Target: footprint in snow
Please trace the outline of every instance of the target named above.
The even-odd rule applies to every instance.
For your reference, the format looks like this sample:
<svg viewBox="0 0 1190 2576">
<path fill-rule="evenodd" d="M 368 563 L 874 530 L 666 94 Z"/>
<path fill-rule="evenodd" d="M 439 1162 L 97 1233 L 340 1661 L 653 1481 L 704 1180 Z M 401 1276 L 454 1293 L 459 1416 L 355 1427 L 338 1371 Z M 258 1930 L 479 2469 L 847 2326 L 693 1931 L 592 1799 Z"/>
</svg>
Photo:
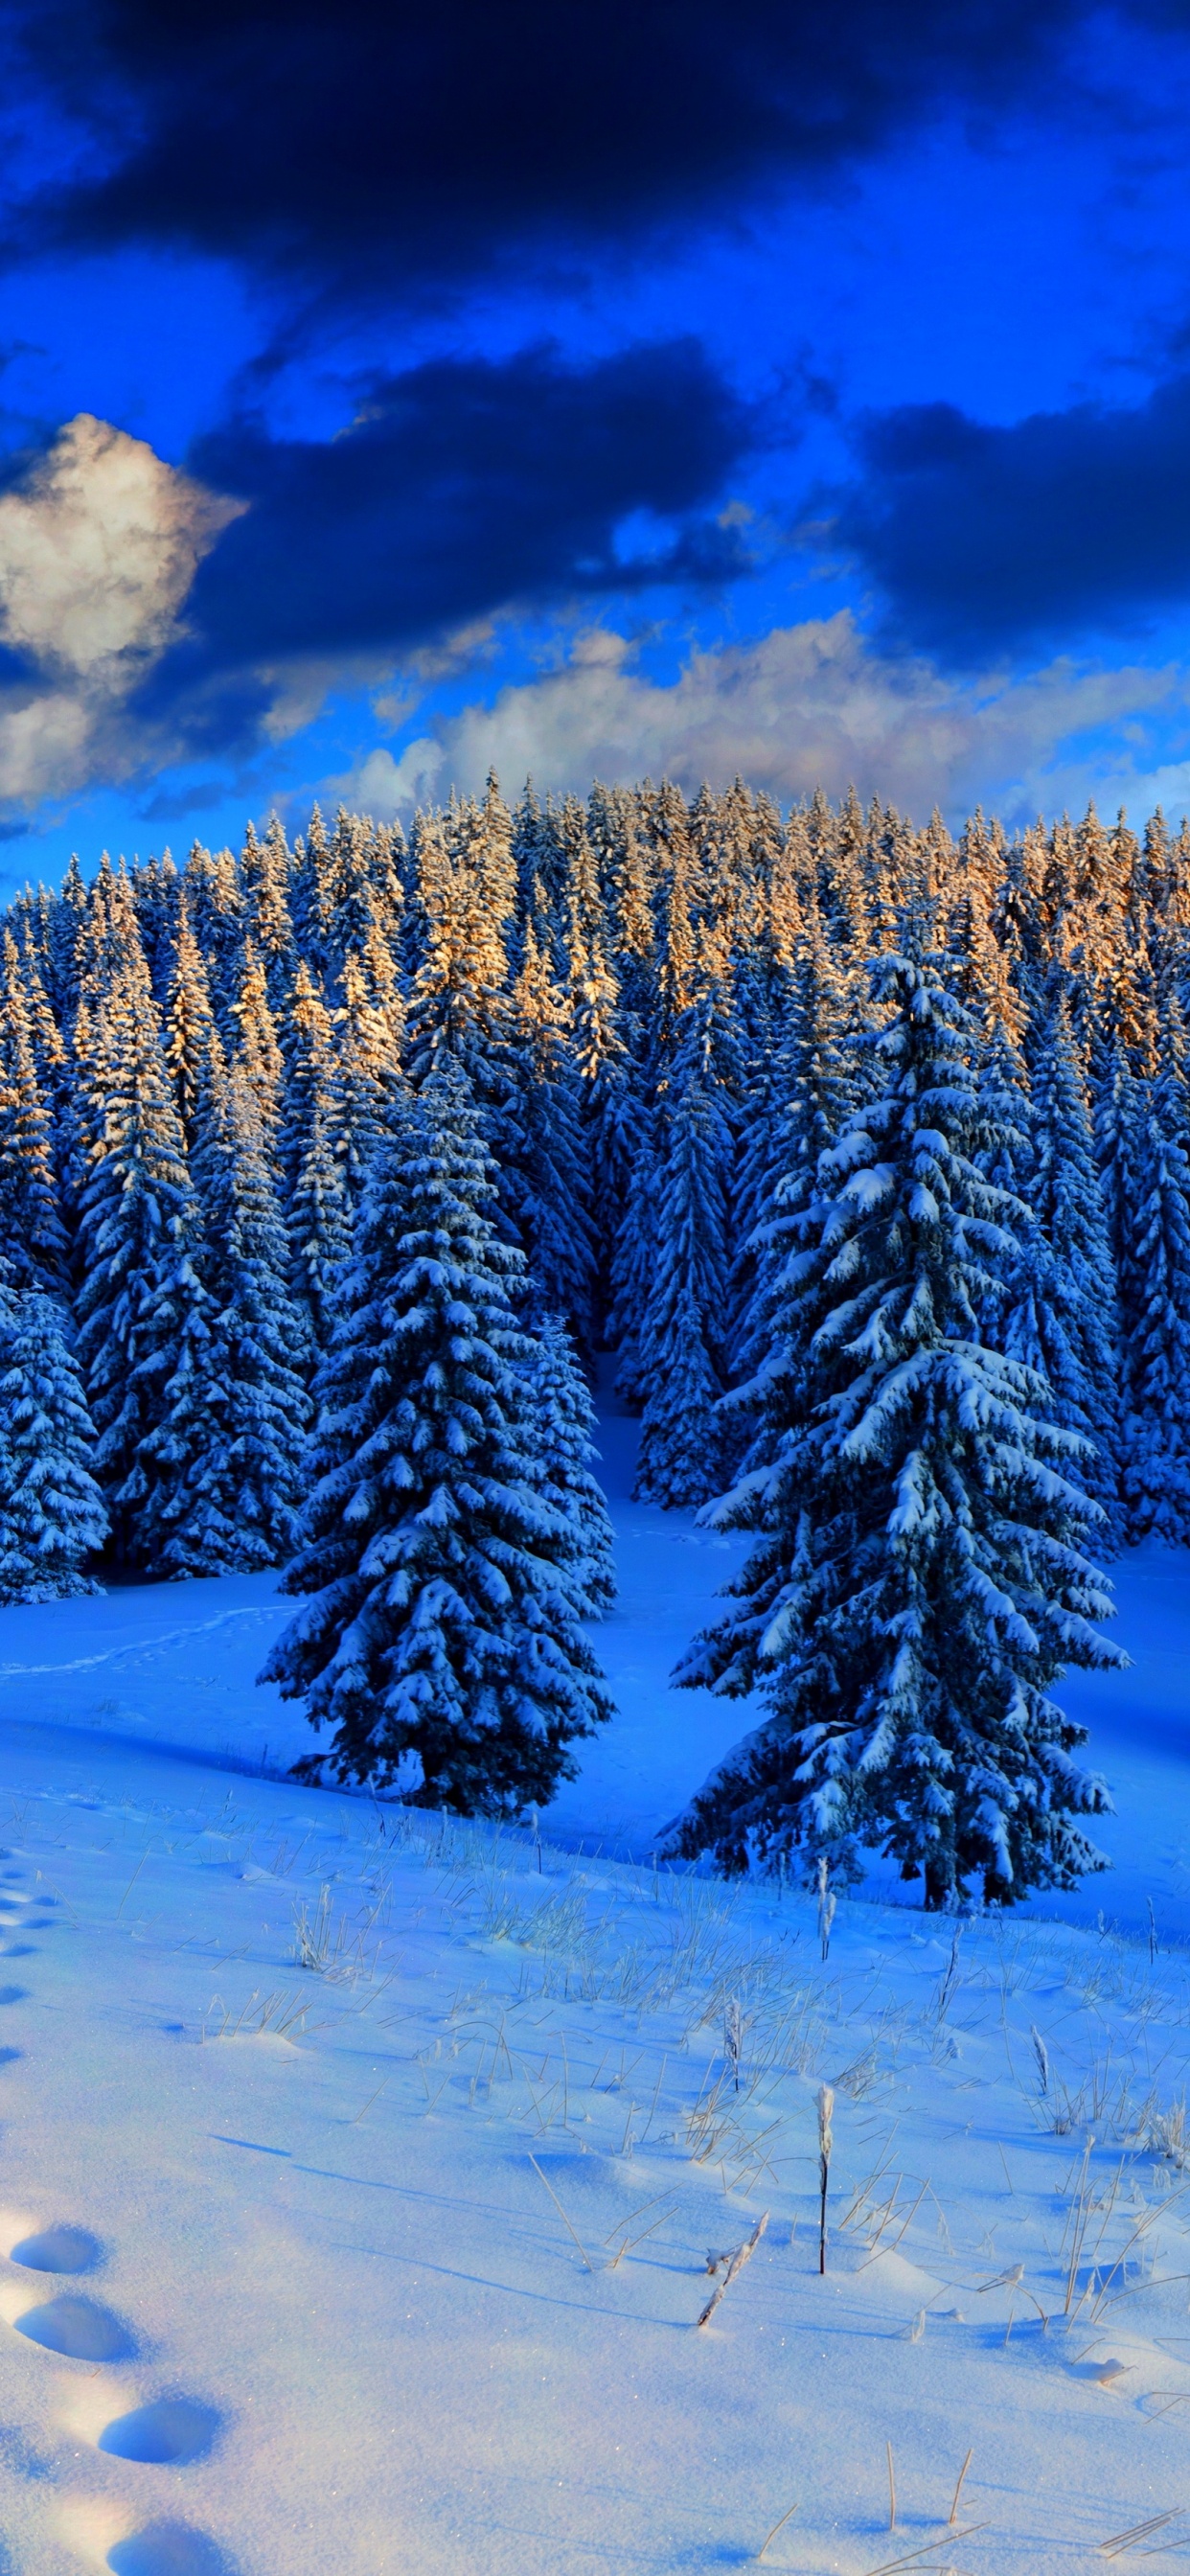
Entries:
<svg viewBox="0 0 1190 2576">
<path fill-rule="evenodd" d="M 234 2576 L 234 2572 L 224 2554 L 207 2535 L 175 2521 L 161 2521 L 119 2541 L 108 2552 L 106 2564 L 112 2576 Z"/>
<path fill-rule="evenodd" d="M 100 2434 L 97 2447 L 103 2453 L 149 2465 L 183 2464 L 204 2455 L 210 2448 L 221 2422 L 216 2409 L 192 2399 L 174 2398 L 153 2401 L 113 2420 Z"/>
<path fill-rule="evenodd" d="M 86 2230 L 68 2225 L 53 2225 L 45 2229 L 23 2237 L 9 2249 L 9 2259 L 23 2268 L 61 2275 L 76 2275 L 96 2269 L 103 2252 L 98 2240 Z"/>
<path fill-rule="evenodd" d="M 63 2294 L 29 2309 L 13 2320 L 15 2330 L 28 2340 L 55 2354 L 92 2363 L 113 2362 L 131 2357 L 137 2347 L 127 2327 L 113 2312 L 94 2300 L 77 2294 Z"/>
</svg>

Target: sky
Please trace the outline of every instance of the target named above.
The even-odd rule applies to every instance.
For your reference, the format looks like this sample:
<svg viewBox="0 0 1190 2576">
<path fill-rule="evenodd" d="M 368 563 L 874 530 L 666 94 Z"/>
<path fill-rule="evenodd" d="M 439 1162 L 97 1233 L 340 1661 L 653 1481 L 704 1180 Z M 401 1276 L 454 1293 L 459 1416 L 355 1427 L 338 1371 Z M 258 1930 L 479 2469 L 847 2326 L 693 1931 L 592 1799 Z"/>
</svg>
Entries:
<svg viewBox="0 0 1190 2576">
<path fill-rule="evenodd" d="M 248 816 L 302 826 L 314 800 L 401 818 L 498 773 L 507 793 L 669 774 L 691 790 L 741 774 L 786 804 L 822 785 L 958 822 L 979 802 L 1018 825 L 1039 812 L 1190 807 L 1190 0 L 1090 9 L 1059 0 L 631 0 L 434 0 L 171 0 L 1 0 L 0 63 L 0 886 L 59 877 L 68 858 L 239 842 Z"/>
</svg>

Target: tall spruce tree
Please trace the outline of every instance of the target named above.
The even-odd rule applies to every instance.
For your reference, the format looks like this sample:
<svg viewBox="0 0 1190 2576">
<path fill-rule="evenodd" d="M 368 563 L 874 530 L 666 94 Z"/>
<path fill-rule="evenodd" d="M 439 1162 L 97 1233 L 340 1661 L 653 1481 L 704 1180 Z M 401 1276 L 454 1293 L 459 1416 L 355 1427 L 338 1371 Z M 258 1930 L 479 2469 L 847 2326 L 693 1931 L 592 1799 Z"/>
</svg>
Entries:
<svg viewBox="0 0 1190 2576">
<path fill-rule="evenodd" d="M 1190 1163 L 1178 1132 L 1185 1119 L 1176 1070 L 1168 1065 L 1140 1107 L 1131 1157 L 1138 1187 L 1128 1239 L 1125 1279 L 1128 1323 L 1125 1347 L 1126 1396 L 1124 1496 L 1129 1540 L 1135 1542 L 1153 1534 L 1171 1544 L 1190 1545 Z"/>
<path fill-rule="evenodd" d="M 1047 1257 L 1039 1274 L 1035 1305 L 1037 1337 L 1021 1354 L 1043 1363 L 1054 1394 L 1056 1420 L 1092 1441 L 1093 1451 L 1079 1478 L 1106 1513 L 1101 1544 L 1117 1549 L 1124 1533 L 1120 1508 L 1119 1331 L 1117 1284 L 1103 1195 L 1093 1144 L 1090 1109 L 1064 992 L 1059 988 L 1038 1034 L 1033 1063 L 1033 1162 L 1029 1198 Z"/>
<path fill-rule="evenodd" d="M 0 1295 L 0 1601 L 10 1603 L 44 1601 L 93 1593 L 99 1586 L 83 1571 L 87 1559 L 102 1549 L 108 1530 L 107 1514 L 93 1473 L 95 1438 L 62 1307 L 49 1295 L 32 1290 Z"/>
<path fill-rule="evenodd" d="M 54 1162 L 53 1125 L 50 1107 L 38 1070 L 31 1010 L 13 933 L 5 931 L 0 976 L 0 1226 L 9 1276 L 15 1286 L 64 1291 L 67 1274 L 67 1247 Z"/>
<path fill-rule="evenodd" d="M 166 1061 L 163 1034 L 139 940 L 132 936 L 112 981 L 96 1002 L 86 1061 L 89 1146 L 80 1210 L 81 1282 L 77 1302 L 78 1347 L 98 1439 L 96 1461 L 119 1557 L 153 1575 L 170 1572 L 166 1549 L 180 1517 L 195 1456 L 210 1435 L 202 1396 L 211 1360 L 209 1296 L 202 1279 L 204 1252 L 200 1214 Z"/>
<path fill-rule="evenodd" d="M 331 1016 L 304 962 L 298 971 L 290 1001 L 285 1112 L 280 1141 L 291 1249 L 291 1275 L 309 1352 L 325 1349 L 333 1327 L 339 1273 L 349 1251 L 351 1213 L 348 1190 L 348 1157 L 342 1081 Z"/>
<path fill-rule="evenodd" d="M 580 1114 L 578 1079 L 570 1044 L 568 1000 L 555 984 L 531 925 L 526 928 L 523 962 L 510 995 L 507 1025 L 508 1108 L 504 1120 L 500 1180 L 501 1203 L 524 1250 L 534 1291 L 544 1308 L 561 1313 L 588 1349 L 592 1338 L 596 1247 L 591 1214 L 591 1181 Z"/>
<path fill-rule="evenodd" d="M 1084 1552 L 1097 1513 L 1076 1484 L 1081 1444 L 1052 1421 L 1046 1381 L 979 1341 L 978 1317 L 989 1272 L 1014 1251 L 1020 1204 L 984 1179 L 970 1153 L 978 1128 L 973 1025 L 922 952 L 880 961 L 873 998 L 886 1023 L 871 1041 L 884 1075 L 880 1095 L 851 1117 L 820 1169 L 835 1191 L 788 1282 L 791 1340 L 808 1353 L 808 1384 L 790 1409 L 775 1371 L 765 1460 L 710 1515 L 717 1525 L 756 1532 L 757 1545 L 728 1592 L 733 1609 L 692 1648 L 677 1678 L 737 1696 L 759 1685 L 763 1718 L 696 1797 L 674 1836 L 682 1853 L 712 1851 L 727 1870 L 784 1863 L 856 1873 L 866 1848 L 895 1859 L 906 1878 L 922 1873 L 927 1906 L 950 1904 L 978 1874 L 986 1897 L 1005 1902 L 1105 1865 L 1079 1821 L 1108 1807 L 1104 1786 L 1071 1759 L 1084 1734 L 1046 1696 L 1065 1664 L 1104 1666 L 1123 1660 L 1090 1625 L 1110 1608 L 1105 1586 Z"/>
<path fill-rule="evenodd" d="M 582 1617 L 606 1616 L 616 1597 L 613 1529 L 607 1503 L 591 1466 L 595 1456 L 595 1414 L 590 1390 L 563 1319 L 548 1314 L 530 1327 L 527 1377 L 536 1418 L 532 1441 L 540 1476 L 552 1502 L 563 1510 L 574 1526 L 574 1553 L 564 1567 L 576 1608 Z"/>
<path fill-rule="evenodd" d="M 179 1386 L 168 1424 L 191 1462 L 162 1550 L 162 1569 L 175 1576 L 257 1571 L 288 1558 L 295 1542 L 304 1484 L 304 1438 L 310 1408 L 298 1363 L 304 1347 L 302 1329 L 288 1286 L 288 1249 L 255 1092 L 242 1065 L 234 1064 L 219 1087 L 208 1203 L 211 1248 L 206 1269 L 209 1298 L 206 1366 Z"/>
<path fill-rule="evenodd" d="M 671 1507 L 705 1503 L 721 1482 L 720 1436 L 715 1410 L 721 1395 L 729 1252 L 727 1186 L 731 1155 L 730 1130 L 695 1035 L 688 1054 L 683 1050 L 667 1106 L 664 1152 L 659 1164 L 653 1213 L 654 1253 L 651 1280 L 640 1329 L 640 1359 L 645 1398 L 634 1492 L 640 1498 Z"/>
<path fill-rule="evenodd" d="M 341 1320 L 317 1381 L 319 1415 L 312 1455 L 313 1490 L 300 1547 L 282 1588 L 313 1597 L 279 1642 L 262 1675 L 305 1703 L 313 1725 L 330 1731 L 328 1758 L 337 1777 L 397 1785 L 407 1802 L 465 1813 L 518 1814 L 574 1773 L 573 1743 L 611 1715 L 611 1704 L 574 1611 L 575 1522 L 542 1477 L 537 1410 L 524 1377 L 531 1349 L 516 1325 L 510 1293 L 519 1289 L 522 1261 L 494 1229 L 495 1184 L 463 1076 L 450 1064 L 429 1076 L 399 1135 L 382 1152 L 359 1221 L 355 1258 L 343 1281 Z"/>
</svg>

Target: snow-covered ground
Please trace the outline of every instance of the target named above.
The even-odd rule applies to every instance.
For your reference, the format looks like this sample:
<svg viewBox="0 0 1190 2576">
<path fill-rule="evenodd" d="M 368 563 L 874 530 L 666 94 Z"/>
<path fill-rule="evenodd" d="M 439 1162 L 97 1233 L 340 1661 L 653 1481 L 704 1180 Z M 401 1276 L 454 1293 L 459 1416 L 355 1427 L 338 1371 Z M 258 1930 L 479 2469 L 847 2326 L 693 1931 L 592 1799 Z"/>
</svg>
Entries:
<svg viewBox="0 0 1190 2576">
<path fill-rule="evenodd" d="M 541 1864 L 526 1837 L 399 1815 L 273 1776 L 307 1743 L 300 1713 L 252 1681 L 288 1604 L 254 1579 L 116 1592 L 90 1604 L 0 1613 L 0 2568 L 12 2576 L 464 2576 L 575 2576 L 747 2566 L 790 2505 L 764 2566 L 856 2576 L 894 2563 L 996 2576 L 1089 2568 L 1112 2538 L 1190 2502 L 1190 2192 L 1178 2125 L 1190 2052 L 1190 1564 L 1152 1551 L 1118 1569 L 1127 1675 L 1067 1683 L 1120 1808 L 1103 1832 L 1116 1872 L 1018 1922 L 954 1927 L 873 1903 L 843 1903 L 823 1962 L 811 1903 L 650 1870 L 655 1835 L 743 1724 L 741 1712 L 668 1688 L 668 1670 L 739 1551 L 624 1497 L 633 1426 L 612 1416 L 602 1438 L 620 1536 L 622 1604 L 599 1638 L 621 1711 L 549 1816 Z M 816 2091 L 836 2087 L 825 2279 L 818 2276 Z M 756 2250 L 702 2330 L 713 2256 L 744 2245 L 767 2212 Z M 1190 2542 L 1187 2514 L 1136 2539 L 1174 2567 Z M 739 2090 L 724 2033 L 739 2006 Z"/>
</svg>

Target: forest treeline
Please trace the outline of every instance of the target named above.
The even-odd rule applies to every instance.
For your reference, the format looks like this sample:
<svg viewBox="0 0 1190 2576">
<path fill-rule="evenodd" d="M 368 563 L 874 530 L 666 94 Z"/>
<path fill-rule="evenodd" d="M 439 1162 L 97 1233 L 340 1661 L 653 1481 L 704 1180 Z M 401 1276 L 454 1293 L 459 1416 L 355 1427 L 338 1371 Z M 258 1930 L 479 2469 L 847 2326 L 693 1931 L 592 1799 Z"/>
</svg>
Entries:
<svg viewBox="0 0 1190 2576">
<path fill-rule="evenodd" d="M 888 1030 L 929 1019 L 954 1054 L 936 1120 L 999 1207 L 969 1205 L 951 1250 L 970 1268 L 968 1340 L 1044 1383 L 1049 1419 L 1078 1443 L 1077 1480 L 1101 1511 L 1099 1545 L 1190 1536 L 1190 833 L 1085 816 L 1011 834 L 978 813 L 955 838 L 936 815 L 919 830 L 887 807 L 815 798 L 786 817 L 741 783 L 688 800 L 672 783 L 506 805 L 494 779 L 483 796 L 417 816 L 408 834 L 342 811 L 289 841 L 276 818 L 241 848 L 79 871 L 10 903 L 0 938 L 0 1221 L 5 1281 L 0 1356 L 0 1593 L 11 1599 L 68 1587 L 105 1539 L 111 1561 L 157 1578 L 261 1567 L 315 1545 L 302 1509 L 329 1419 L 361 1403 L 369 1336 L 384 1342 L 381 1235 L 426 1216 L 377 1208 L 416 1164 L 450 1205 L 496 1301 L 512 1370 L 553 1372 L 545 1419 L 570 1426 L 553 1469 L 533 1468 L 543 1511 L 570 1478 L 588 1554 L 567 1595 L 576 1616 L 603 1590 L 583 1367 L 610 1344 L 622 1394 L 643 1413 L 638 1493 L 664 1505 L 703 1504 L 760 1468 L 791 1283 L 823 1247 L 823 1210 L 862 1166 L 889 1078 Z M 854 1256 L 870 1241 L 882 1184 L 875 1180 Z"/>
</svg>

